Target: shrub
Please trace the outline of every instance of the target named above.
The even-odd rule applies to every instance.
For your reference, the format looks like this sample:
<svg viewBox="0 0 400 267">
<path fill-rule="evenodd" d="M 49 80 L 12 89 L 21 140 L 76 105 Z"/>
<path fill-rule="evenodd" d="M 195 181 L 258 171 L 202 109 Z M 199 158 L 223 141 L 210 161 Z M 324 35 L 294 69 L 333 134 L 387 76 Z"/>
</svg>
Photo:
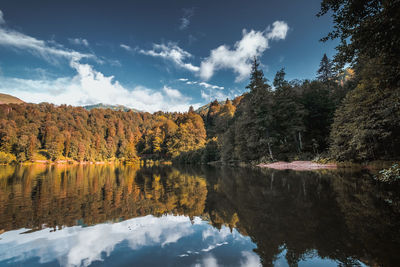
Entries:
<svg viewBox="0 0 400 267">
<path fill-rule="evenodd" d="M 375 179 L 379 181 L 387 183 L 391 183 L 395 182 L 400 181 L 400 165 L 396 163 L 389 167 L 391 168 L 381 170 L 378 175 L 375 176 Z"/>
</svg>

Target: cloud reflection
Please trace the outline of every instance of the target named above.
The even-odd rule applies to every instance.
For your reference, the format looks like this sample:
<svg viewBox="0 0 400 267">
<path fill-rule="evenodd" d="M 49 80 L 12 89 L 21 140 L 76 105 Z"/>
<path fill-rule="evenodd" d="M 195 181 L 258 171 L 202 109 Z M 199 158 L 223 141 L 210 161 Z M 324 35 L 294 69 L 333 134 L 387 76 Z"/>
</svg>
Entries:
<svg viewBox="0 0 400 267">
<path fill-rule="evenodd" d="M 55 262 L 63 266 L 88 266 L 95 261 L 103 261 L 112 254 L 118 245 L 125 244 L 132 250 L 136 251 L 144 248 L 153 246 L 160 250 L 167 249 L 168 245 L 179 242 L 184 238 L 193 238 L 200 237 L 201 242 L 184 244 L 182 251 L 176 251 L 176 257 L 181 259 L 183 254 L 190 255 L 206 261 L 212 257 L 211 251 L 239 238 L 248 239 L 242 236 L 236 231 L 230 232 L 228 228 L 216 229 L 198 217 L 191 221 L 189 217 L 168 215 L 160 217 L 148 216 L 137 218 L 111 224 L 100 224 L 89 227 L 73 226 L 53 232 L 47 229 L 29 233 L 24 233 L 29 229 L 21 229 L 4 233 L 0 237 L 0 265 L 4 263 L 16 263 L 29 262 L 34 258 L 39 258 L 39 264 Z M 243 256 L 244 263 L 250 252 L 255 259 L 259 259 L 255 252 L 247 251 Z"/>
</svg>

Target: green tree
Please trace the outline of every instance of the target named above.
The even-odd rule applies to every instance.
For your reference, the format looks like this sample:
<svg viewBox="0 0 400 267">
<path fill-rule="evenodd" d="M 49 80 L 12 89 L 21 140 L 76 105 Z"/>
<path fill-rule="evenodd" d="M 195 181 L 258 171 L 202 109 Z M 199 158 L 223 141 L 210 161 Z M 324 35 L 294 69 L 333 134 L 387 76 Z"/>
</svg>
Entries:
<svg viewBox="0 0 400 267">
<path fill-rule="evenodd" d="M 326 54 L 324 54 L 321 60 L 319 70 L 318 68 L 317 75 L 317 79 L 323 82 L 327 82 L 333 78 L 332 64 Z"/>
<path fill-rule="evenodd" d="M 276 75 L 274 80 L 275 92 L 272 106 L 273 120 L 273 128 L 276 143 L 277 143 L 279 153 L 289 153 L 289 154 L 302 152 L 303 148 L 303 134 L 305 130 L 303 119 L 306 113 L 304 107 L 300 102 L 300 98 L 289 83 L 285 79 L 285 72 L 282 68 Z M 287 157 L 283 158 L 287 160 Z"/>
<path fill-rule="evenodd" d="M 364 161 L 382 159 L 391 159 L 400 157 L 400 109 L 398 100 L 400 95 L 398 90 L 394 91 L 389 89 L 383 90 L 376 90 L 377 85 L 369 81 L 364 83 L 360 83 L 356 88 L 347 95 L 342 104 L 335 113 L 335 119 L 332 126 L 330 151 L 332 156 L 339 160 L 345 160 Z"/>
<path fill-rule="evenodd" d="M 397 157 L 400 155 L 398 143 L 398 136 L 400 132 L 400 125 L 398 120 L 400 96 L 400 15 L 400 2 L 396 0 L 380 0 L 372 1 L 350 0 L 322 0 L 320 15 L 324 15 L 329 11 L 333 11 L 334 29 L 324 40 L 340 38 L 340 43 L 334 60 L 338 68 L 342 67 L 347 63 L 351 63 L 355 70 L 357 84 L 356 88 L 348 93 L 342 104 L 336 112 L 331 134 L 331 155 L 340 160 L 358 160 L 356 161 Z"/>
<path fill-rule="evenodd" d="M 273 159 L 272 142 L 273 144 L 271 127 L 272 123 L 272 95 L 271 87 L 267 84 L 267 80 L 259 67 L 259 63 L 256 58 L 253 61 L 249 85 L 245 88 L 250 89 L 250 92 L 243 97 L 235 113 L 232 126 L 234 129 L 234 133 L 230 132 L 231 136 L 234 136 L 234 158 L 244 161 L 256 160 L 260 158 L 268 155 L 269 158 Z"/>
<path fill-rule="evenodd" d="M 354 0 L 323 0 L 321 4 L 321 10 L 318 14 L 318 16 L 326 15 L 331 10 L 334 23 L 334 30 L 329 33 L 322 41 L 326 41 L 330 39 L 340 39 L 340 44 L 336 47 L 337 53 L 334 58 L 337 68 L 341 68 L 347 63 L 355 64 L 359 62 L 359 59 L 364 57 L 368 59 L 379 58 L 379 65 L 376 66 L 380 86 L 398 87 L 400 79 L 400 4 L 399 0 L 376 0 L 372 1 Z"/>
</svg>

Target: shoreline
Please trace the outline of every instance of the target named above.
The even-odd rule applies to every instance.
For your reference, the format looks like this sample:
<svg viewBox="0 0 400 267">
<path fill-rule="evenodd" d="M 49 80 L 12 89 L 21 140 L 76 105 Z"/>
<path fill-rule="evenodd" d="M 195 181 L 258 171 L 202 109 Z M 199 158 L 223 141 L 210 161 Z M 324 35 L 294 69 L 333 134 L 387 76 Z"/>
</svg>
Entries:
<svg viewBox="0 0 400 267">
<path fill-rule="evenodd" d="M 294 161 L 290 162 L 278 161 L 279 162 L 269 163 L 263 163 L 256 165 L 257 167 L 274 169 L 279 170 L 285 170 L 306 171 L 311 170 L 330 169 L 337 169 L 339 165 L 335 163 L 331 163 L 323 164 L 310 161 Z"/>
<path fill-rule="evenodd" d="M 287 162 L 281 161 L 269 163 L 260 163 L 255 166 L 262 168 L 266 168 L 280 170 L 292 170 L 299 171 L 318 170 L 331 169 L 329 170 L 342 169 L 366 169 L 372 171 L 380 170 L 385 169 L 390 167 L 394 163 L 399 161 L 397 160 L 375 160 L 377 161 L 363 162 L 365 163 L 343 162 L 319 163 L 311 161 L 297 161 Z"/>
<path fill-rule="evenodd" d="M 167 165 L 171 164 L 171 161 L 149 160 L 137 160 L 133 161 L 127 160 L 121 160 L 99 161 L 86 161 L 64 160 L 58 160 L 54 161 L 48 160 L 32 160 L 30 161 L 20 162 L 0 163 L 0 166 L 25 165 L 61 165 L 59 166 L 66 165 L 107 165 L 120 164 L 131 165 L 158 164 Z"/>
</svg>

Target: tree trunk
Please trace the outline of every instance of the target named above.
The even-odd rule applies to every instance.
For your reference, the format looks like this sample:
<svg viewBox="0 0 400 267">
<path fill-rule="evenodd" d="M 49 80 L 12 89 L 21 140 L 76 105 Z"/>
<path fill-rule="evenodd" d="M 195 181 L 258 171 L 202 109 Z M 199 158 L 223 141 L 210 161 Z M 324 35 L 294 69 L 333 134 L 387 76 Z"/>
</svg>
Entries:
<svg viewBox="0 0 400 267">
<path fill-rule="evenodd" d="M 269 139 L 268 141 L 268 146 L 270 157 L 273 161 L 274 160 L 271 148 Z"/>
<path fill-rule="evenodd" d="M 303 147 L 302 143 L 301 132 L 298 132 L 299 139 L 300 151 L 302 151 Z"/>
</svg>

